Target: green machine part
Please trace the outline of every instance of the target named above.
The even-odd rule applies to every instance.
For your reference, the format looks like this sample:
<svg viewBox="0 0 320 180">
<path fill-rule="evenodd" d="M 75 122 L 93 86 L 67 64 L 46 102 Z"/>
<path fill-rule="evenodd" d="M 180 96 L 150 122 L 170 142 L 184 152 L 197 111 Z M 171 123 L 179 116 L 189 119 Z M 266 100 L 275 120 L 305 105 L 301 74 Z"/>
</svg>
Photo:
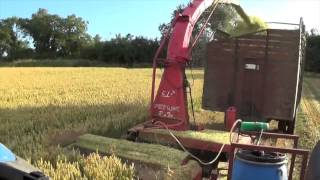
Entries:
<svg viewBox="0 0 320 180">
<path fill-rule="evenodd" d="M 265 122 L 241 122 L 240 130 L 243 131 L 261 131 L 261 130 L 265 131 L 269 129 L 269 124 Z"/>
</svg>

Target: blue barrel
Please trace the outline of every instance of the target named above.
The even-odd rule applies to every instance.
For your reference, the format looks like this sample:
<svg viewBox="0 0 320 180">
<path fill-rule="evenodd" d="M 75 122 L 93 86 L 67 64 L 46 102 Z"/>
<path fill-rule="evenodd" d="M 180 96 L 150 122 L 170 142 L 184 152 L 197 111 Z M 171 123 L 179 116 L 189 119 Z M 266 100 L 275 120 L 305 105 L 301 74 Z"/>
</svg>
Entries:
<svg viewBox="0 0 320 180">
<path fill-rule="evenodd" d="M 288 180 L 287 163 L 287 159 L 285 154 L 277 153 L 265 153 L 262 151 L 257 151 L 240 150 L 236 154 L 233 167 L 232 176 L 232 180 Z"/>
</svg>

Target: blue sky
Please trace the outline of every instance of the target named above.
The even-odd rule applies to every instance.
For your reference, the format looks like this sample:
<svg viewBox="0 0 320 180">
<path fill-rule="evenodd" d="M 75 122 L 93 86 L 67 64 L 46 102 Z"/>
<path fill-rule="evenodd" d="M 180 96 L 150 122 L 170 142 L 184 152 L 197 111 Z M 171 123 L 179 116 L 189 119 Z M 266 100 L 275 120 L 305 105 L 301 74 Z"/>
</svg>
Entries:
<svg viewBox="0 0 320 180">
<path fill-rule="evenodd" d="M 89 22 L 88 31 L 91 35 L 100 34 L 104 39 L 109 39 L 118 33 L 125 34 L 130 33 L 134 35 L 142 35 L 151 38 L 159 37 L 158 25 L 163 22 L 169 22 L 173 11 L 177 5 L 187 3 L 191 0 L 0 0 L 0 19 L 12 16 L 25 17 L 29 17 L 40 8 L 48 9 L 49 13 L 56 14 L 64 17 L 71 14 L 75 14 Z M 250 15 L 257 15 L 261 17 L 266 21 L 280 21 L 297 23 L 300 16 L 303 16 L 308 29 L 315 28 L 320 29 L 320 0 L 239 0 L 240 4 L 246 11 Z"/>
</svg>

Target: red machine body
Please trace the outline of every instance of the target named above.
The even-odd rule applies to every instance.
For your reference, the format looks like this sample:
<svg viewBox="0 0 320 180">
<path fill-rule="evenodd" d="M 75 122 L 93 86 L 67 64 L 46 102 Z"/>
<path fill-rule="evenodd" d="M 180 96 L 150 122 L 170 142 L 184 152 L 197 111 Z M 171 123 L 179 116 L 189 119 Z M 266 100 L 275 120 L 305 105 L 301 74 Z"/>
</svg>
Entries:
<svg viewBox="0 0 320 180">
<path fill-rule="evenodd" d="M 168 45 L 167 56 L 164 63 L 165 67 L 156 96 L 154 98 L 155 84 L 156 66 L 159 53 L 162 49 L 166 41 L 167 37 L 164 38 L 154 58 L 152 90 L 151 99 L 151 106 L 150 110 L 152 122 L 156 122 L 160 121 L 166 124 L 169 129 L 178 130 L 186 130 L 190 129 L 189 124 L 189 120 L 187 100 L 185 67 L 188 61 L 190 61 L 190 40 L 194 26 L 197 21 L 204 10 L 212 4 L 214 0 L 194 0 L 182 13 L 177 15 L 173 23 L 173 28 Z"/>
</svg>

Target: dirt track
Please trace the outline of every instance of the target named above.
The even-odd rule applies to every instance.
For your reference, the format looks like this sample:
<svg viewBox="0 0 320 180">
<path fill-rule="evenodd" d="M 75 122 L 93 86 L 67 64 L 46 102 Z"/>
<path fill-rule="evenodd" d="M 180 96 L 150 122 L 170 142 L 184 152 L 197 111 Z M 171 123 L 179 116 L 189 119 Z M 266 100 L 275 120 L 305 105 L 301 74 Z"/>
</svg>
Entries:
<svg viewBox="0 0 320 180">
<path fill-rule="evenodd" d="M 299 134 L 307 143 L 303 143 L 305 148 L 312 148 L 315 143 L 320 139 L 320 79 L 319 77 L 307 76 L 304 80 L 304 84 L 303 88 L 302 99 L 300 105 L 302 113 L 302 115 L 306 118 L 306 122 L 301 124 L 304 127 L 301 127 L 303 131 L 299 133 L 303 133 L 304 134 Z"/>
<path fill-rule="evenodd" d="M 305 80 L 303 92 L 303 97 L 301 103 L 301 108 L 302 110 L 310 120 L 314 121 L 312 122 L 318 125 L 320 124 L 320 79 L 318 78 L 305 78 Z"/>
</svg>

